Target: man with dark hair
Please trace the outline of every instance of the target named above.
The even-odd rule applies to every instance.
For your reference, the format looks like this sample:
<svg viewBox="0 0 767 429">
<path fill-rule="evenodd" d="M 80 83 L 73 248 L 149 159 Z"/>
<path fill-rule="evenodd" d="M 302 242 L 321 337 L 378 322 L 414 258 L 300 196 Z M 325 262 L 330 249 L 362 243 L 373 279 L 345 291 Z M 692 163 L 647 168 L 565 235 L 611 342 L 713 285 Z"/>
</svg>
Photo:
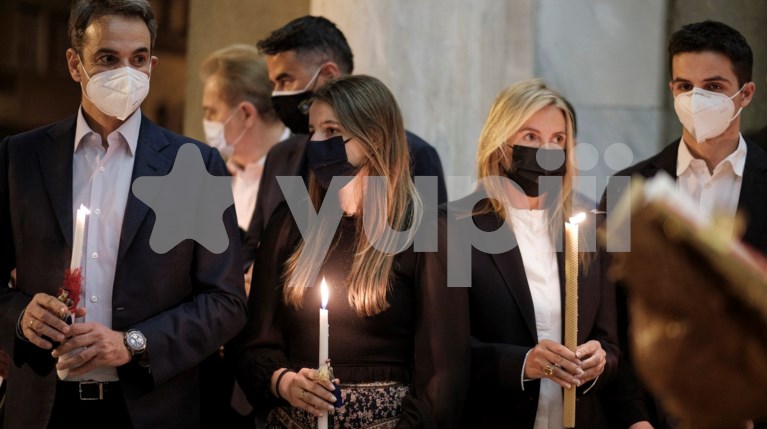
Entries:
<svg viewBox="0 0 767 429">
<path fill-rule="evenodd" d="M 129 191 L 134 180 L 143 176 L 167 176 L 182 145 L 192 140 L 159 127 L 142 115 L 139 107 L 148 93 L 150 77 L 158 62 L 152 50 L 156 26 L 149 0 L 78 0 L 72 6 L 69 27 L 72 47 L 66 51 L 68 71 L 83 93 L 76 116 L 0 141 L 0 285 L 7 285 L 12 269 L 16 269 L 15 287 L 0 286 L 0 348 L 11 356 L 4 428 L 200 427 L 199 363 L 245 324 L 246 312 L 236 219 L 233 206 L 222 214 L 229 245 L 221 254 L 214 254 L 194 240 L 185 240 L 164 254 L 157 254 L 149 244 L 158 215 Z M 70 265 L 83 271 L 81 303 L 74 312 L 78 322 L 69 325 L 62 320 L 71 310 L 56 297 L 75 250 L 82 248 L 83 257 Z M 198 142 L 194 142 L 210 175 L 226 175 L 226 167 L 217 152 Z M 84 234 L 73 233 L 74 213 L 81 204 L 92 209 Z"/>
<path fill-rule="evenodd" d="M 331 60 L 339 70 L 341 74 L 347 75 L 353 73 L 353 55 L 345 37 L 335 24 L 321 16 L 305 16 L 294 20 L 274 31 L 265 39 L 258 42 L 257 47 L 262 54 L 273 57 L 279 54 L 291 52 L 302 61 L 318 61 Z"/>
<path fill-rule="evenodd" d="M 344 35 L 332 22 L 323 17 L 305 16 L 297 19 L 274 31 L 265 39 L 257 43 L 258 50 L 265 55 L 270 80 L 274 83 L 273 106 L 279 117 L 294 133 L 305 134 L 309 133 L 308 111 L 313 92 L 330 80 L 353 73 L 353 55 Z M 246 262 L 252 261 L 261 235 L 272 212 L 285 199 L 276 180 L 277 176 L 301 176 L 306 178 L 308 172 L 305 154 L 307 138 L 300 140 L 278 144 L 270 151 L 267 157 L 254 215 L 243 246 L 243 252 Z M 413 176 L 437 176 L 437 203 L 447 202 L 447 192 L 440 158 L 435 149 L 415 134 L 406 131 L 411 157 L 411 171 Z"/>
<path fill-rule="evenodd" d="M 668 46 L 671 76 L 669 87 L 674 98 L 674 107 L 683 128 L 681 139 L 673 142 L 654 156 L 620 172 L 616 176 L 638 176 L 649 179 L 661 171 L 675 178 L 679 187 L 696 201 L 701 213 L 708 217 L 717 214 L 734 216 L 737 211 L 745 215 L 747 222 L 743 241 L 761 252 L 767 252 L 767 200 L 763 197 L 767 184 L 767 153 L 744 139 L 740 133 L 740 112 L 750 104 L 756 88 L 752 80 L 752 51 L 745 39 L 738 31 L 720 22 L 706 21 L 687 25 L 672 35 Z M 619 296 L 619 321 L 624 359 L 618 376 L 611 389 L 606 391 L 605 398 L 616 403 L 609 407 L 614 413 L 611 427 L 622 428 L 650 427 L 648 421 L 656 428 L 674 427 L 672 422 L 654 400 L 644 398 L 631 367 L 631 351 L 626 340 L 629 321 L 625 296 Z M 616 192 L 606 195 L 617 195 L 622 192 L 620 181 L 610 181 Z M 606 205 L 603 197 L 602 208 Z"/>
</svg>

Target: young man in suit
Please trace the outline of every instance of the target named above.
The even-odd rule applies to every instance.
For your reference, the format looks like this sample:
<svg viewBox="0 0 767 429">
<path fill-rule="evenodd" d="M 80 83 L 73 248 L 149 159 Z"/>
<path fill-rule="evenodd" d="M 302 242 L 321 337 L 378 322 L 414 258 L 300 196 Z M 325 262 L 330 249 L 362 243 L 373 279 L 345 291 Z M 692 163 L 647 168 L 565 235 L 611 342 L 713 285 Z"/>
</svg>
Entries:
<svg viewBox="0 0 767 429">
<path fill-rule="evenodd" d="M 274 31 L 265 39 L 258 42 L 257 47 L 265 56 L 270 80 L 274 83 L 273 102 L 274 108 L 281 120 L 296 134 L 308 134 L 309 130 L 307 113 L 313 91 L 323 86 L 327 81 L 353 73 L 353 55 L 344 35 L 332 22 L 323 17 L 305 16 L 297 19 Z M 305 156 L 307 138 L 276 145 L 267 157 L 256 209 L 243 246 L 244 258 L 252 261 L 258 242 L 271 214 L 284 197 L 276 181 L 277 176 L 301 176 L 305 178 L 308 171 Z M 447 194 L 441 162 L 435 149 L 413 133 L 406 132 L 411 154 L 413 176 L 437 176 L 438 204 L 446 202 Z"/>
<path fill-rule="evenodd" d="M 616 176 L 637 176 L 648 178 L 664 172 L 675 178 L 679 187 L 693 198 L 704 215 L 722 214 L 733 216 L 737 211 L 745 215 L 748 222 L 742 240 L 762 252 L 767 252 L 767 201 L 764 197 L 764 191 L 767 187 L 767 153 L 757 146 L 746 141 L 740 133 L 740 112 L 750 104 L 755 91 L 752 75 L 753 58 L 751 49 L 744 37 L 736 30 L 720 22 L 706 21 L 684 26 L 671 36 L 668 49 L 671 72 L 669 88 L 674 99 L 674 107 L 682 126 L 682 136 L 652 157 L 616 174 Z M 673 423 L 652 398 L 644 399 L 630 366 L 631 353 L 625 340 L 629 322 L 624 295 L 618 299 L 620 333 L 623 339 L 624 364 L 613 387 L 618 391 L 607 392 L 611 399 L 622 399 L 613 409 L 615 413 L 613 425 L 617 428 L 673 427 Z M 626 189 L 621 189 L 621 181 L 614 181 L 608 184 L 616 190 L 605 195 L 619 195 Z"/>
<path fill-rule="evenodd" d="M 86 427 L 198 427 L 200 423 L 199 363 L 245 324 L 246 312 L 236 219 L 233 207 L 227 208 L 222 217 L 230 245 L 221 254 L 214 254 L 193 240 L 185 240 L 163 255 L 153 251 L 149 244 L 157 214 L 129 191 L 136 177 L 168 175 L 181 146 L 191 140 L 154 125 L 138 109 L 149 89 L 150 76 L 158 61 L 152 54 L 157 26 L 148 0 L 76 1 L 72 6 L 69 25 L 71 47 L 66 53 L 69 74 L 82 87 L 82 102 L 76 116 L 0 141 L 0 284 L 7 284 L 11 271 L 16 268 L 16 287 L 0 287 L 0 348 L 11 356 L 5 428 Z M 82 203 L 91 209 L 82 261 L 84 294 L 76 314 L 85 321 L 68 325 L 58 318 L 68 310 L 55 298 L 71 258 L 73 237 L 73 213 Z M 223 159 L 209 147 L 195 141 L 210 175 L 227 175 Z M 70 371 L 65 381 L 58 380 L 54 367 Z"/>
</svg>

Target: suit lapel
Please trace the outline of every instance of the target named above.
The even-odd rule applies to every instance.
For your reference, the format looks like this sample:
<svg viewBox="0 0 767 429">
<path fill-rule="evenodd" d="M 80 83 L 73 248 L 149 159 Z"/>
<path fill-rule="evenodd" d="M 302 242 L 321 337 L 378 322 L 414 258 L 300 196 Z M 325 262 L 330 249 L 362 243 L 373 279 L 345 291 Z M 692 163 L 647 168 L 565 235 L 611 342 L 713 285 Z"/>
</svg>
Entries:
<svg viewBox="0 0 767 429">
<path fill-rule="evenodd" d="M 291 170 L 293 174 L 300 175 L 308 184 L 308 163 L 306 160 L 307 143 L 310 137 L 303 135 L 295 136 L 298 140 L 294 151 L 291 155 L 292 159 L 291 164 Z"/>
<path fill-rule="evenodd" d="M 528 284 L 519 246 L 517 245 L 510 251 L 498 254 L 490 254 L 491 258 L 496 266 L 504 281 L 506 287 L 517 304 L 524 319 L 527 327 L 532 336 L 537 340 L 537 332 L 535 318 L 534 307 Z M 501 221 L 494 215 L 488 214 L 486 215 L 475 216 L 476 225 L 481 229 L 485 231 L 495 230 L 501 226 Z M 513 239 L 513 233 L 504 227 L 499 231 L 504 231 L 509 235 L 509 239 Z"/>
<path fill-rule="evenodd" d="M 76 117 L 62 122 L 48 132 L 49 139 L 38 147 L 38 154 L 41 170 L 50 199 L 53 210 L 64 238 L 70 249 L 72 245 L 73 211 L 72 199 L 73 195 L 73 159 Z"/>
<path fill-rule="evenodd" d="M 131 180 L 131 190 L 129 194 L 124 216 L 119 246 L 118 261 L 121 260 L 134 238 L 149 210 L 148 206 L 134 196 L 132 189 L 132 184 L 137 178 L 145 176 L 160 176 L 167 175 L 173 163 L 175 153 L 169 148 L 170 144 L 157 126 L 142 115 L 142 119 L 136 151 L 133 172 Z"/>
<path fill-rule="evenodd" d="M 758 248 L 761 244 L 760 239 L 764 234 L 764 229 L 767 224 L 767 199 L 765 195 L 767 191 L 767 155 L 758 147 L 748 144 L 746 159 L 741 190 L 738 202 L 738 209 L 746 213 L 747 219 L 747 227 L 743 239 L 747 243 Z M 763 251 L 767 249 L 759 249 Z"/>
<path fill-rule="evenodd" d="M 653 168 L 642 174 L 647 178 L 652 177 L 659 171 L 663 171 L 676 180 L 677 176 L 676 172 L 677 168 L 677 164 L 679 144 L 683 144 L 680 139 L 676 142 L 670 144 L 665 148 L 656 156 L 651 164 Z"/>
</svg>

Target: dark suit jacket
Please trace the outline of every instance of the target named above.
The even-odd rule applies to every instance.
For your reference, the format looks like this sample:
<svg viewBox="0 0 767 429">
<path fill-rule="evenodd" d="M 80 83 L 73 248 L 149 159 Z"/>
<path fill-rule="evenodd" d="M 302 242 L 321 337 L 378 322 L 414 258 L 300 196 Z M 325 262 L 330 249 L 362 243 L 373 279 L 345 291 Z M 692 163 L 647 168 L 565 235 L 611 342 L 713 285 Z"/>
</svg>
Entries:
<svg viewBox="0 0 767 429">
<path fill-rule="evenodd" d="M 198 364 L 225 340 L 235 335 L 244 325 L 247 317 L 240 260 L 241 256 L 234 207 L 228 207 L 223 216 L 230 244 L 226 251 L 216 256 L 192 240 L 186 240 L 161 256 L 150 249 L 149 240 L 155 221 L 155 213 L 131 193 L 125 210 L 113 289 L 113 330 L 139 329 L 146 337 L 151 374 L 134 362 L 117 368 L 133 427 L 199 427 L 199 397 Z M 55 396 L 56 377 L 50 353 L 16 337 L 15 330 L 20 313 L 36 293 L 55 295 L 71 257 L 73 152 L 76 120 L 72 117 L 58 123 L 4 139 L 0 144 L 0 285 L 6 285 L 12 268 L 17 268 L 17 288 L 0 287 L 0 348 L 7 351 L 13 360 L 8 381 L 6 428 L 45 428 L 49 420 Z M 144 117 L 141 123 L 132 179 L 143 176 L 168 175 L 180 147 L 191 140 L 158 127 Z M 217 175 L 227 175 L 225 165 L 217 152 L 195 141 L 210 173 Z"/>
<path fill-rule="evenodd" d="M 668 417 L 655 400 L 644 392 L 631 366 L 631 348 L 628 339 L 628 327 L 630 322 L 627 307 L 627 299 L 623 287 L 618 287 L 617 292 L 618 318 L 618 327 L 621 349 L 625 359 L 621 361 L 619 372 L 615 382 L 603 391 L 603 399 L 606 403 L 606 408 L 611 411 L 610 418 L 612 426 L 619 429 L 626 428 L 637 421 L 649 420 L 656 429 L 671 427 Z M 738 205 L 738 210 L 747 217 L 747 227 L 742 240 L 763 253 L 767 253 L 767 185 L 767 153 L 759 147 L 747 141 L 747 153 Z M 667 146 L 657 154 L 616 174 L 616 176 L 639 176 L 645 178 L 653 177 L 661 170 L 676 179 L 677 157 L 680 140 L 676 140 Z M 614 187 L 616 193 L 611 195 L 619 195 L 627 190 L 612 181 L 608 186 Z M 603 211 L 607 204 L 603 196 L 600 206 Z"/>
<path fill-rule="evenodd" d="M 246 268 L 254 259 L 256 250 L 262 234 L 271 215 L 280 203 L 285 200 L 276 179 L 277 176 L 302 176 L 306 183 L 308 176 L 308 167 L 306 157 L 306 144 L 309 138 L 305 135 L 293 135 L 288 139 L 279 143 L 272 148 L 267 155 L 259 188 L 254 214 L 243 242 L 243 253 L 244 261 Z M 438 176 L 438 204 L 446 203 L 447 199 L 447 194 L 443 171 L 439 156 L 435 149 L 415 134 L 406 131 L 411 157 L 411 169 L 413 176 Z"/>
<path fill-rule="evenodd" d="M 490 254 L 471 248 L 471 286 L 469 290 L 472 361 L 472 378 L 464 411 L 463 428 L 533 428 L 537 409 L 540 380 L 527 381 L 523 392 L 520 383 L 525 356 L 538 342 L 534 307 L 519 247 L 499 254 Z M 607 354 L 606 368 L 588 394 L 582 394 L 593 383 L 587 383 L 580 387 L 576 415 L 578 428 L 606 428 L 605 417 L 595 393 L 612 379 L 618 364 L 619 355 L 616 335 L 614 285 L 607 280 L 600 256 L 594 252 L 594 258 L 587 272 L 581 269 L 579 275 L 579 296 L 578 343 L 582 344 L 590 340 L 598 340 Z M 478 229 L 508 235 L 504 240 L 513 240 L 513 232 L 506 228 L 501 228 L 502 220 L 494 213 L 471 216 Z M 471 201 L 472 195 L 449 204 L 450 216 L 454 219 L 459 218 L 472 209 L 465 201 Z M 559 271 L 561 301 L 564 305 L 564 252 L 557 252 L 558 267 L 550 267 Z M 449 227 L 448 234 L 454 234 L 454 229 Z"/>
</svg>

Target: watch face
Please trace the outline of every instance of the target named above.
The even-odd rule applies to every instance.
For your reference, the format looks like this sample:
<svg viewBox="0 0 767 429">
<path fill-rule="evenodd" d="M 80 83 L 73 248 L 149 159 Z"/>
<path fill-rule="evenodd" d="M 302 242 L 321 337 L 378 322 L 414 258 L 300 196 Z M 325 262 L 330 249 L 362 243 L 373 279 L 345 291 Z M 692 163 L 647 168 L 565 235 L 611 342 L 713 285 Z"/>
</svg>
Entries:
<svg viewBox="0 0 767 429">
<path fill-rule="evenodd" d="M 140 332 L 136 331 L 132 331 L 128 333 L 127 338 L 128 345 L 135 351 L 142 351 L 146 345 L 146 341 L 144 336 Z"/>
</svg>

